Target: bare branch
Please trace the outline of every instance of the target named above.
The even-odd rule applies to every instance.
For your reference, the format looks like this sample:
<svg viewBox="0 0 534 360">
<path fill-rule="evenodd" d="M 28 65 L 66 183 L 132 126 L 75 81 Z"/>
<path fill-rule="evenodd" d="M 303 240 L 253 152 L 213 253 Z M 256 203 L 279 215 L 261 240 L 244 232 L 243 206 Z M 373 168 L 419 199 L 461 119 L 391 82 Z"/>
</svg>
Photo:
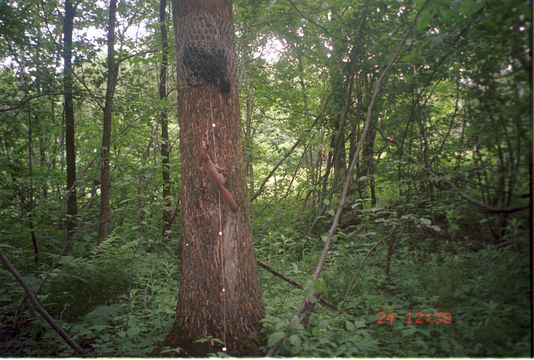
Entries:
<svg viewBox="0 0 534 360">
<path fill-rule="evenodd" d="M 25 97 L 22 99 L 17 103 L 12 105 L 8 105 L 8 106 L 4 108 L 0 108 L 0 112 L 4 112 L 8 111 L 15 110 L 23 106 L 27 103 L 34 99 L 46 96 L 59 96 L 64 94 L 62 93 L 40 93 L 38 94 L 37 94 Z"/>
<path fill-rule="evenodd" d="M 352 279 L 350 284 L 345 293 L 343 301 L 340 306 L 340 311 L 343 311 L 344 305 L 353 286 L 359 274 L 359 273 L 367 259 L 370 255 L 376 248 L 381 242 L 390 237 L 391 237 L 396 230 L 394 230 L 394 231 L 378 240 L 370 249 L 361 262 Z"/>
<path fill-rule="evenodd" d="M 322 269 L 334 235 L 338 225 L 344 206 L 347 196 L 349 185 L 351 181 L 353 170 L 358 162 L 359 154 L 363 145 L 363 142 L 370 127 L 374 105 L 382 88 L 384 81 L 394 65 L 401 52 L 401 50 L 405 43 L 407 38 L 411 33 L 415 25 L 420 14 L 429 0 L 425 0 L 415 17 L 404 37 L 400 42 L 392 58 L 376 82 L 373 94 L 367 110 L 366 119 L 360 140 L 359 140 L 346 176 L 340 201 L 325 242 L 322 253 L 313 276 L 313 280 L 317 280 Z M 294 315 L 292 321 L 299 318 L 302 323 L 306 323 L 307 319 L 314 309 L 316 302 L 312 298 L 306 297 L 298 311 Z M 267 351 L 266 356 L 271 357 L 277 352 L 283 340 L 281 339 Z M 317 292 L 315 298 L 319 297 Z"/>
<path fill-rule="evenodd" d="M 49 314 L 41 305 L 33 293 L 26 281 L 9 261 L 2 251 L 0 249 L 0 258 L 3 263 L 9 272 L 11 272 L 13 275 L 21 285 L 28 296 L 34 307 L 43 317 L 51 326 L 55 330 L 59 333 L 59 334 L 67 343 L 71 348 L 75 350 L 76 354 L 83 355 L 87 355 L 87 353 L 73 340 Z"/>
<path fill-rule="evenodd" d="M 291 284 L 300 289 L 303 289 L 303 286 L 298 282 L 292 279 L 277 271 L 270 266 L 264 262 L 258 259 L 256 259 L 258 265 L 265 269 L 275 276 Z M 337 311 L 338 307 L 332 303 L 322 298 L 318 301 L 322 304 L 332 309 Z"/>
<path fill-rule="evenodd" d="M 346 41 L 346 39 L 344 39 L 331 33 L 331 32 L 322 25 L 307 16 L 299 10 L 292 0 L 288 0 L 288 1 L 292 6 L 299 14 L 302 17 L 307 20 L 307 21 L 320 28 L 326 33 L 332 37 L 342 41 Z"/>
</svg>

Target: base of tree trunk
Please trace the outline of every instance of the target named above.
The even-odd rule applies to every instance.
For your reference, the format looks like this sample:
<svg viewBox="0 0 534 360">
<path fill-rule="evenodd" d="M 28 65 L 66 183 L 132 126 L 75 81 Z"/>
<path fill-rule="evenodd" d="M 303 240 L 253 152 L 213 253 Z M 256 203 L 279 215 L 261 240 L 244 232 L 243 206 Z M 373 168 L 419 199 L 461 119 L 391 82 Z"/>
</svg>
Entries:
<svg viewBox="0 0 534 360">
<path fill-rule="evenodd" d="M 223 346 L 219 341 L 207 338 L 198 340 L 198 339 L 193 340 L 189 338 L 190 332 L 186 329 L 178 327 L 176 322 L 165 339 L 149 356 L 154 357 L 174 357 L 178 356 L 187 357 L 208 357 L 223 351 Z M 253 337 L 259 333 L 258 329 L 253 329 L 252 334 L 242 334 L 239 336 L 227 336 L 227 347 L 226 354 L 233 357 L 262 357 L 266 354 L 259 348 L 267 343 L 264 339 L 260 339 Z M 229 340 L 230 337 L 237 339 L 234 341 Z M 170 351 L 172 349 L 177 351 Z"/>
</svg>

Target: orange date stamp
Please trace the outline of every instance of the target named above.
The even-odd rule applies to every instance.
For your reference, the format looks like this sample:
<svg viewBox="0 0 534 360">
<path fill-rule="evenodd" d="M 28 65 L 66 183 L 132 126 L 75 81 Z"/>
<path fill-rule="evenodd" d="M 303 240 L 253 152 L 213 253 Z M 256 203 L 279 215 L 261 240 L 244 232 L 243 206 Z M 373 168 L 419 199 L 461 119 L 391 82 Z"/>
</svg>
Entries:
<svg viewBox="0 0 534 360">
<path fill-rule="evenodd" d="M 434 323 L 435 324 L 451 324 L 452 320 L 452 315 L 448 312 L 437 312 L 431 313 L 417 312 L 413 313 L 409 311 L 406 315 L 407 320 L 406 323 L 409 324 L 414 324 L 418 325 Z M 391 325 L 396 321 L 394 312 L 387 314 L 384 312 L 378 312 L 377 315 L 380 318 L 375 322 L 378 324 L 386 324 L 388 321 Z"/>
</svg>

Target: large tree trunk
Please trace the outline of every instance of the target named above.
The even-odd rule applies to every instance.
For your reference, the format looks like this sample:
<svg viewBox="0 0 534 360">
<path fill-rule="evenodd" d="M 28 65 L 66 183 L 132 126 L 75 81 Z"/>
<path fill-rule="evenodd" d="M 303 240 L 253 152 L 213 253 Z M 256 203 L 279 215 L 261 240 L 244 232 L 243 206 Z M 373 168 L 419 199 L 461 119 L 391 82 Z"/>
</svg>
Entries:
<svg viewBox="0 0 534 360">
<path fill-rule="evenodd" d="M 73 21 L 75 13 L 75 9 L 70 0 L 65 0 L 65 12 L 63 29 L 64 37 L 64 49 L 63 53 L 64 59 L 64 107 L 66 128 L 65 126 L 66 148 L 67 176 L 67 214 L 66 221 L 67 237 L 69 241 L 72 240 L 72 236 L 76 225 L 77 207 L 76 184 L 76 164 L 75 141 L 75 134 L 72 87 L 73 87 L 72 64 L 72 43 Z"/>
<path fill-rule="evenodd" d="M 236 75 L 233 23 L 230 0 L 173 0 L 173 21 L 175 33 L 178 69 L 180 141 L 182 172 L 182 186 L 181 191 L 183 227 L 181 245 L 181 279 L 176 319 L 167 337 L 161 346 L 180 347 L 185 355 L 202 356 L 222 350 L 233 356 L 260 355 L 259 320 L 265 315 L 253 247 L 242 145 Z M 223 168 L 227 178 L 225 185 L 220 184 L 211 161 Z M 224 345 L 214 341 L 195 342 L 198 339 L 218 338 Z"/>
<path fill-rule="evenodd" d="M 111 140 L 111 131 L 112 111 L 114 94 L 117 80 L 118 70 L 114 57 L 116 52 L 114 50 L 117 0 L 110 0 L 107 42 L 108 54 L 107 53 L 108 75 L 105 104 L 103 112 L 103 130 L 101 152 L 101 201 L 99 222 L 98 237 L 97 241 L 99 245 L 106 239 L 108 231 L 108 227 L 111 216 L 110 199 L 110 165 L 109 161 Z"/>
</svg>

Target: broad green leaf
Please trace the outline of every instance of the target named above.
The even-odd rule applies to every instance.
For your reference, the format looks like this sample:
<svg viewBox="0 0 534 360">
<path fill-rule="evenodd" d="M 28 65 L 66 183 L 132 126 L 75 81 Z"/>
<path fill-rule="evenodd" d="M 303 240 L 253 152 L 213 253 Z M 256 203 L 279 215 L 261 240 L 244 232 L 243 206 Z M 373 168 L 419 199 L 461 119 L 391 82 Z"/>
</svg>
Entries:
<svg viewBox="0 0 534 360">
<path fill-rule="evenodd" d="M 272 333 L 268 338 L 268 346 L 271 347 L 273 346 L 286 336 L 285 332 L 281 331 L 277 331 L 279 332 Z"/>
</svg>

